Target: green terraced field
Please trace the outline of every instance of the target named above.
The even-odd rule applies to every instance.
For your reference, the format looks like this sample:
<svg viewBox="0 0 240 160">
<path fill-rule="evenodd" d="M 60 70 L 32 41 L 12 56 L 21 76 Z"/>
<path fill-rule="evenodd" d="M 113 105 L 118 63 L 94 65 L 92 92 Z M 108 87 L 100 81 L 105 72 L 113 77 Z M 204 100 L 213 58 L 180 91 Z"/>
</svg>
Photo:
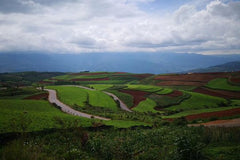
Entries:
<svg viewBox="0 0 240 160">
<path fill-rule="evenodd" d="M 133 109 L 134 111 L 143 112 L 151 112 L 155 113 L 160 112 L 156 110 L 153 108 L 157 106 L 156 102 L 148 98 L 147 99 L 141 102 L 135 107 Z"/>
<path fill-rule="evenodd" d="M 182 102 L 181 104 L 172 106 L 165 109 L 168 110 L 177 111 L 181 110 L 183 111 L 188 110 L 192 110 L 208 108 L 216 108 L 222 106 L 226 106 L 227 102 L 228 101 L 222 98 L 216 97 L 215 97 L 198 93 L 188 92 L 185 93 L 191 94 L 191 98 L 188 99 Z"/>
<path fill-rule="evenodd" d="M 236 86 L 229 84 L 227 79 L 223 78 L 219 78 L 217 79 L 211 80 L 206 86 L 213 89 L 227 90 L 230 91 L 240 91 L 240 86 Z"/>
<path fill-rule="evenodd" d="M 127 128 L 135 126 L 150 126 L 152 125 L 143 122 L 133 121 L 117 120 L 112 120 L 110 121 L 104 121 L 104 124 L 111 126 L 113 126 L 117 128 Z"/>
<path fill-rule="evenodd" d="M 122 101 L 130 108 L 133 106 L 133 96 L 129 94 L 117 91 L 118 90 L 106 90 L 109 92 L 114 94 L 115 95 Z"/>
<path fill-rule="evenodd" d="M 147 85 L 127 85 L 128 89 L 135 90 L 143 91 L 148 92 L 156 92 L 162 90 L 162 88 L 157 86 Z"/>
<path fill-rule="evenodd" d="M 153 100 L 157 103 L 159 109 L 160 108 L 165 108 L 173 105 L 177 105 L 181 103 L 182 101 L 186 100 L 191 97 L 191 95 L 186 93 L 185 91 L 182 96 L 174 97 L 173 97 L 162 95 L 153 94 L 148 97 Z"/>
<path fill-rule="evenodd" d="M 69 105 L 72 106 L 76 104 L 81 107 L 83 107 L 85 106 L 87 101 L 88 93 L 85 89 L 79 88 L 72 86 L 48 86 L 47 88 L 56 90 L 57 91 L 57 95 L 60 100 L 64 103 Z"/>
<path fill-rule="evenodd" d="M 89 104 L 96 107 L 102 107 L 110 109 L 114 111 L 117 111 L 118 109 L 117 105 L 113 99 L 109 96 L 100 91 L 95 91 L 87 90 L 89 97 Z"/>
<path fill-rule="evenodd" d="M 94 88 L 94 89 L 102 91 L 103 90 L 105 90 L 113 86 L 112 84 L 97 84 L 93 85 L 89 85 L 90 88 Z"/>
<path fill-rule="evenodd" d="M 164 88 L 161 90 L 156 92 L 156 94 L 162 95 L 167 94 L 169 94 L 173 92 L 173 90 L 169 88 Z"/>
<path fill-rule="evenodd" d="M 75 120 L 79 120 L 79 126 L 91 126 L 91 119 L 88 119 L 74 116 L 66 114 L 60 111 L 60 110 L 49 104 L 49 102 L 41 100 L 16 100 L 10 99 L 12 100 L 0 100 L 0 131 L 1 133 L 8 132 L 17 131 L 21 131 L 21 127 L 19 126 L 22 126 L 28 122 L 30 122 L 28 128 L 26 128 L 26 131 L 37 131 L 45 129 L 54 128 L 60 128 L 59 124 L 57 123 L 55 119 L 58 118 L 62 119 L 64 121 L 68 122 L 72 122 Z"/>
<path fill-rule="evenodd" d="M 56 89 L 57 91 L 58 96 L 61 101 L 71 106 L 74 106 L 76 103 L 78 106 L 85 107 L 88 102 L 91 106 L 98 107 L 102 107 L 110 109 L 114 111 L 117 111 L 118 109 L 117 105 L 113 99 L 109 96 L 100 91 L 95 91 L 84 89 L 78 87 L 70 86 L 50 86 L 49 89 Z"/>
<path fill-rule="evenodd" d="M 219 107 L 217 108 L 201 109 L 186 111 L 185 111 L 178 113 L 167 116 L 162 116 L 162 118 L 177 118 L 186 116 L 195 114 L 206 113 L 211 112 L 222 111 L 232 109 L 237 108 L 239 107 Z"/>
</svg>

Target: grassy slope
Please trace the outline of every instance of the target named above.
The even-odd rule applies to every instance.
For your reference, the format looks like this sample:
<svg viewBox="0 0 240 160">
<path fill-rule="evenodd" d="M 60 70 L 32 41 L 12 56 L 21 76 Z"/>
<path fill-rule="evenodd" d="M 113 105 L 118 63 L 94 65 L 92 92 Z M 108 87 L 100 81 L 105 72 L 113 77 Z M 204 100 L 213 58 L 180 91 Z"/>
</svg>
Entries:
<svg viewBox="0 0 240 160">
<path fill-rule="evenodd" d="M 111 126 L 113 126 L 117 128 L 128 128 L 134 126 L 152 126 L 148 124 L 143 122 L 133 121 L 116 120 L 110 120 L 112 121 L 104 121 L 104 124 Z"/>
<path fill-rule="evenodd" d="M 56 108 L 50 105 L 47 101 L 37 100 L 0 100 L 0 120 L 1 124 L 0 127 L 0 131 L 1 133 L 6 132 L 16 131 L 16 127 L 10 126 L 14 123 L 12 121 L 15 117 L 17 125 L 17 126 L 21 125 L 22 121 L 21 117 L 23 116 L 28 117 L 26 118 L 33 122 L 31 122 L 27 131 L 36 131 L 45 129 L 50 128 L 59 128 L 60 126 L 56 123 L 55 118 L 55 117 L 59 117 L 65 121 L 73 121 L 77 119 L 81 122 L 79 125 L 84 126 L 91 126 L 91 120 L 89 119 L 74 116 L 66 114 L 62 112 Z"/>
<path fill-rule="evenodd" d="M 128 89 L 135 90 L 137 90 L 149 92 L 156 92 L 162 90 L 162 88 L 157 86 L 147 85 L 127 85 Z"/>
<path fill-rule="evenodd" d="M 113 99 L 109 96 L 105 94 L 100 91 L 93 91 L 76 87 L 72 86 L 51 86 L 47 88 L 54 89 L 56 89 L 58 92 L 58 96 L 61 101 L 71 106 L 72 106 L 75 104 L 76 104 L 83 107 L 86 105 L 87 97 L 89 100 L 89 104 L 96 107 L 102 107 L 110 109 L 115 111 L 118 110 L 117 105 Z"/>
<path fill-rule="evenodd" d="M 208 108 L 216 108 L 223 104 L 224 102 L 226 105 L 227 101 L 228 100 L 222 99 L 224 98 L 215 97 L 198 93 L 188 92 L 186 92 L 192 95 L 191 98 L 188 99 L 182 102 L 181 104 L 173 106 L 166 108 L 168 110 L 192 110 Z"/>
<path fill-rule="evenodd" d="M 133 109 L 134 111 L 143 112 L 152 112 L 154 113 L 159 112 L 153 108 L 157 106 L 156 102 L 148 98 L 147 99 L 141 102 L 134 108 Z"/>
<path fill-rule="evenodd" d="M 112 84 L 96 84 L 92 85 L 90 85 L 88 86 L 97 90 L 101 90 L 99 91 L 105 90 L 113 86 Z"/>
<path fill-rule="evenodd" d="M 79 106 L 84 107 L 86 103 L 88 94 L 86 90 L 84 89 L 71 86 L 48 86 L 47 88 L 56 90 L 58 95 L 58 97 L 62 102 L 71 106 L 74 106 L 72 105 L 77 104 Z"/>
<path fill-rule="evenodd" d="M 129 108 L 133 106 L 133 96 L 129 94 L 117 91 L 118 90 L 106 90 L 109 92 L 114 94 L 115 95 L 126 104 Z"/>
<path fill-rule="evenodd" d="M 206 86 L 210 88 L 217 89 L 227 90 L 232 91 L 240 91 L 240 86 L 238 86 L 230 85 L 227 80 L 228 79 L 223 78 L 219 78 L 217 79 L 211 80 Z"/>
<path fill-rule="evenodd" d="M 109 96 L 100 91 L 93 91 L 87 90 L 89 97 L 89 101 L 90 105 L 97 107 L 103 107 L 108 108 L 112 110 L 117 111 L 118 109 L 117 105 L 113 99 Z"/>
<path fill-rule="evenodd" d="M 239 107 L 217 107 L 219 108 L 215 108 L 203 109 L 193 110 L 185 111 L 171 115 L 167 116 L 163 116 L 162 118 L 177 118 L 190 115 L 204 113 L 212 112 L 221 111 L 232 109 L 237 108 Z"/>
</svg>

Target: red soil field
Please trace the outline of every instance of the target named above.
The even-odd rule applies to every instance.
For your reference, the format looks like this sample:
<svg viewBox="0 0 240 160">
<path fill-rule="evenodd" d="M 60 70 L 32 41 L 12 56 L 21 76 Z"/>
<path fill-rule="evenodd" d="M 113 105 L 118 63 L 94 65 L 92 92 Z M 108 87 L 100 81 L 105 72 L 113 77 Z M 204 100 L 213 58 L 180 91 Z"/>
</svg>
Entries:
<svg viewBox="0 0 240 160">
<path fill-rule="evenodd" d="M 228 99 L 240 99 L 240 92 L 227 91 L 221 90 L 216 90 L 203 87 L 199 87 L 201 88 L 197 88 L 192 91 L 196 92 L 209 95 L 213 96 L 220 97 Z"/>
<path fill-rule="evenodd" d="M 54 82 L 46 81 L 41 81 L 38 83 L 43 84 L 52 84 Z"/>
<path fill-rule="evenodd" d="M 202 86 L 206 83 L 201 82 L 197 82 L 187 81 L 162 81 L 158 83 L 157 84 L 157 85 L 162 86 Z"/>
<path fill-rule="evenodd" d="M 240 76 L 233 76 L 235 77 L 231 77 L 230 80 L 232 83 L 236 84 L 240 84 Z"/>
<path fill-rule="evenodd" d="M 88 79 L 71 79 L 71 81 L 103 81 L 110 80 L 107 76 L 106 78 L 102 78 Z"/>
<path fill-rule="evenodd" d="M 152 76 L 152 74 L 135 74 L 137 75 L 132 75 L 133 77 L 142 78 L 146 78 Z"/>
<path fill-rule="evenodd" d="M 146 96 L 148 93 L 148 92 L 133 90 L 120 90 L 120 92 L 126 93 L 132 95 L 133 96 L 133 100 L 134 106 L 132 108 L 136 107 L 141 101 L 146 100 L 145 94 Z"/>
<path fill-rule="evenodd" d="M 181 91 L 175 90 L 173 92 L 169 94 L 162 95 L 160 96 L 164 96 L 177 97 L 184 95 L 183 94 Z"/>
<path fill-rule="evenodd" d="M 97 75 L 108 74 L 110 73 L 104 72 L 99 72 L 95 73 L 88 72 L 84 73 L 73 73 L 69 75 Z"/>
<path fill-rule="evenodd" d="M 207 119 L 213 117 L 228 117 L 236 115 L 240 115 L 240 108 L 235 108 L 237 109 L 232 109 L 223 111 L 211 112 L 207 113 L 203 113 L 191 115 L 186 116 L 185 118 L 189 121 L 191 121 L 197 119 Z"/>
<path fill-rule="evenodd" d="M 179 81 L 196 82 L 205 82 L 205 83 L 213 79 L 220 78 L 225 78 L 229 76 L 231 74 L 229 73 L 223 73 L 219 72 L 221 73 L 199 73 L 187 74 L 171 75 L 161 75 L 154 78 L 155 80 L 172 81 Z"/>
<path fill-rule="evenodd" d="M 39 100 L 46 99 L 48 98 L 48 93 L 44 93 L 36 95 L 35 95 L 24 98 L 25 99 Z"/>
</svg>

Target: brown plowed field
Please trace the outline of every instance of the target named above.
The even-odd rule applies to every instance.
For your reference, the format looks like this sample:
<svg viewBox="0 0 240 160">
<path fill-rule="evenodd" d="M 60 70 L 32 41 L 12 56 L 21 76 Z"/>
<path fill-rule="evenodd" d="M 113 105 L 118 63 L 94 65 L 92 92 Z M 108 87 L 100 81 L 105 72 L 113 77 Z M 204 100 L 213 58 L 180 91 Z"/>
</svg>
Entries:
<svg viewBox="0 0 240 160">
<path fill-rule="evenodd" d="M 218 90 L 210 89 L 203 87 L 199 87 L 201 88 L 197 88 L 192 91 L 196 92 L 209 95 L 219 97 L 230 99 L 240 99 L 240 92 L 236 92 L 230 91 Z"/>
<path fill-rule="evenodd" d="M 148 92 L 133 90 L 120 90 L 120 92 L 126 93 L 132 95 L 133 96 L 133 100 L 134 106 L 132 108 L 137 106 L 141 101 L 146 100 L 146 99 L 145 95 L 150 94 Z"/>
<path fill-rule="evenodd" d="M 236 115 L 240 115 L 240 108 L 235 108 L 237 109 L 232 109 L 223 111 L 211 112 L 207 113 L 203 113 L 191 115 L 186 116 L 186 118 L 189 122 L 190 121 L 197 119 L 207 119 L 213 117 L 228 117 Z"/>
<path fill-rule="evenodd" d="M 231 77 L 230 80 L 232 83 L 236 84 L 240 84 L 240 76 L 233 76 L 235 77 Z"/>
<path fill-rule="evenodd" d="M 206 83 L 199 82 L 185 81 L 162 81 L 158 83 L 157 84 L 157 85 L 162 86 L 202 86 Z"/>
<path fill-rule="evenodd" d="M 152 74 L 135 74 L 137 75 L 132 75 L 133 77 L 142 78 L 146 78 L 152 76 Z"/>
<path fill-rule="evenodd" d="M 39 100 L 46 99 L 48 98 L 48 93 L 44 93 L 36 95 L 35 95 L 24 98 L 25 99 Z"/>
<path fill-rule="evenodd" d="M 220 78 L 225 78 L 229 76 L 231 74 L 227 73 L 195 73 L 191 74 L 187 74 L 171 75 L 165 75 L 165 76 L 163 75 L 157 76 L 154 78 L 155 80 L 172 81 L 179 81 L 196 82 L 205 82 L 205 83 L 213 79 Z"/>
<path fill-rule="evenodd" d="M 161 95 L 162 96 L 167 96 L 174 97 L 178 97 L 183 95 L 183 92 L 176 90 L 173 91 L 173 92 L 169 94 Z"/>
<path fill-rule="evenodd" d="M 38 83 L 43 84 L 52 84 L 54 82 L 46 81 L 41 81 Z"/>
<path fill-rule="evenodd" d="M 105 81 L 110 79 L 107 77 L 106 78 L 102 78 L 88 79 L 71 79 L 71 81 Z"/>
</svg>

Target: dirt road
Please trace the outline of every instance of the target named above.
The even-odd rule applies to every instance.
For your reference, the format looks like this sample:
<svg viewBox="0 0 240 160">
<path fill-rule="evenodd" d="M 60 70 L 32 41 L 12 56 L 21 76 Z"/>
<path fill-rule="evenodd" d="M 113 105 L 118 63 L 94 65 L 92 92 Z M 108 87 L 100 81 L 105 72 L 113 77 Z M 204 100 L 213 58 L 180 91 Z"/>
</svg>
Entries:
<svg viewBox="0 0 240 160">
<path fill-rule="evenodd" d="M 104 91 L 104 93 L 112 97 L 113 97 L 114 100 L 119 102 L 120 106 L 121 109 L 129 112 L 131 112 L 133 111 L 129 109 L 126 105 L 127 104 L 125 104 L 115 95 L 111 93 L 107 92 Z"/>
<path fill-rule="evenodd" d="M 54 103 L 58 105 L 61 109 L 62 111 L 72 115 L 88 118 L 93 118 L 103 120 L 111 120 L 107 118 L 106 118 L 93 115 L 77 111 L 73 109 L 69 106 L 63 103 L 57 99 L 57 95 L 55 90 L 48 89 L 44 89 L 49 92 L 49 96 L 48 99 L 50 103 Z"/>
<path fill-rule="evenodd" d="M 121 109 L 129 112 L 131 112 L 133 111 L 129 109 L 126 104 L 125 104 L 115 95 L 111 93 L 104 91 L 102 92 L 104 93 L 112 97 L 113 97 L 114 100 L 119 102 L 120 106 Z M 96 90 L 94 89 L 82 86 L 77 85 L 73 85 L 73 86 L 85 89 L 92 90 Z"/>
<path fill-rule="evenodd" d="M 220 120 L 212 121 L 204 123 L 198 124 L 190 124 L 187 126 L 198 126 L 213 127 L 240 127 L 240 118 L 236 118 L 238 119 L 223 120 Z"/>
</svg>

